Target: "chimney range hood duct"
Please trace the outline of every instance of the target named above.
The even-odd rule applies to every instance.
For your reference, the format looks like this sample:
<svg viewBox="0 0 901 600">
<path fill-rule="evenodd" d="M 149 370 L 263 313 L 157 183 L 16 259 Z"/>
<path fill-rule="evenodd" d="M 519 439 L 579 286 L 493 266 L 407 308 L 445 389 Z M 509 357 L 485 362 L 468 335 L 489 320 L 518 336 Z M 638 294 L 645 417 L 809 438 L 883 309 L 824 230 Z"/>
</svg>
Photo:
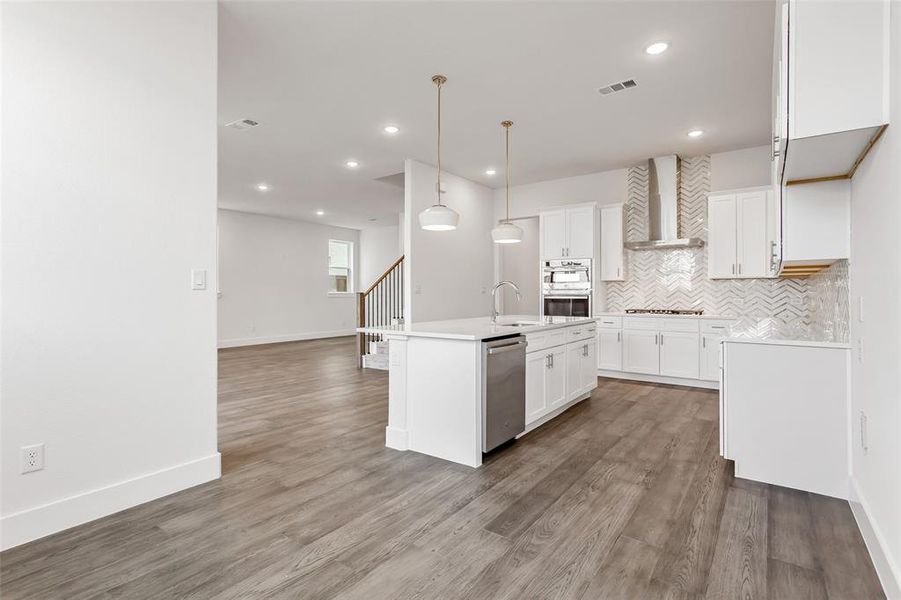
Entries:
<svg viewBox="0 0 901 600">
<path fill-rule="evenodd" d="M 631 241 L 624 244 L 626 248 L 633 250 L 648 250 L 699 247 L 705 245 L 701 238 L 680 238 L 678 228 L 679 218 L 680 159 L 676 154 L 648 159 L 648 200 L 647 229 L 648 239 L 640 241 Z"/>
</svg>

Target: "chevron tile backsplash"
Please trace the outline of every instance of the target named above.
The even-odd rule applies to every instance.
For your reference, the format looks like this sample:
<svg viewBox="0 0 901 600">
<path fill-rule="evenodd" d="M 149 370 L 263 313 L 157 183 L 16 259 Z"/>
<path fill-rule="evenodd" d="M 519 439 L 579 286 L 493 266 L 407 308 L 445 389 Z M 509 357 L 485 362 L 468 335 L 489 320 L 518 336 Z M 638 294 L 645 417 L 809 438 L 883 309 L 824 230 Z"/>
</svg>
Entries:
<svg viewBox="0 0 901 600">
<path fill-rule="evenodd" d="M 848 342 L 848 261 L 841 261 L 824 271 L 807 279 L 780 279 L 712 280 L 707 278 L 706 247 L 651 251 L 625 251 L 626 281 L 607 283 L 607 310 L 620 311 L 630 308 L 664 308 L 701 309 L 707 314 L 721 315 L 739 319 L 733 331 L 757 337 L 776 337 Z M 706 199 L 710 189 L 710 157 L 705 155 L 683 159 L 679 200 L 681 236 L 707 239 Z M 647 209 L 647 167 L 629 168 L 626 210 L 626 239 L 631 242 L 646 239 Z"/>
</svg>

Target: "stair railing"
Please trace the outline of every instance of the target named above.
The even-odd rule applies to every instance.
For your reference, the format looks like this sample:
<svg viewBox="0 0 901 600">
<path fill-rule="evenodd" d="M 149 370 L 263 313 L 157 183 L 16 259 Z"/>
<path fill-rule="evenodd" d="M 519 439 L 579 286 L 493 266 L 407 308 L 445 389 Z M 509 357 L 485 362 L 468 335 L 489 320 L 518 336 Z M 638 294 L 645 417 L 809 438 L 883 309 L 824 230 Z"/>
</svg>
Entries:
<svg viewBox="0 0 901 600">
<path fill-rule="evenodd" d="M 404 256 L 402 255 L 362 293 L 358 294 L 358 327 L 374 327 L 391 325 L 404 316 L 403 295 Z M 363 356 L 367 353 L 371 342 L 381 341 L 381 336 L 376 334 L 362 334 L 358 334 L 359 342 L 359 363 L 362 367 Z"/>
</svg>

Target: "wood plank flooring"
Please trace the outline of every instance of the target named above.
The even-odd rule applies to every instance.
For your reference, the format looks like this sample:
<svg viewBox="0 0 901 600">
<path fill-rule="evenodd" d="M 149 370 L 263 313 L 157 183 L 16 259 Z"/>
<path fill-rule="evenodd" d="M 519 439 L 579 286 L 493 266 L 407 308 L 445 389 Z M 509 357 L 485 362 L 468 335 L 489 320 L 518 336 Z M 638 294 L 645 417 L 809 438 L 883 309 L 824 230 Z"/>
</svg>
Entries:
<svg viewBox="0 0 901 600">
<path fill-rule="evenodd" d="M 791 599 L 859 600 L 884 597 L 847 502 L 733 478 L 731 464 L 718 457 L 717 400 L 715 392 L 603 379 L 592 398 L 494 455 L 478 470 L 383 447 L 387 412 L 387 374 L 356 369 L 355 340 L 337 339 L 220 350 L 220 447 L 223 458 L 223 478 L 0 554 L 0 593 L 3 599 L 219 598 L 474 599 Z"/>
</svg>

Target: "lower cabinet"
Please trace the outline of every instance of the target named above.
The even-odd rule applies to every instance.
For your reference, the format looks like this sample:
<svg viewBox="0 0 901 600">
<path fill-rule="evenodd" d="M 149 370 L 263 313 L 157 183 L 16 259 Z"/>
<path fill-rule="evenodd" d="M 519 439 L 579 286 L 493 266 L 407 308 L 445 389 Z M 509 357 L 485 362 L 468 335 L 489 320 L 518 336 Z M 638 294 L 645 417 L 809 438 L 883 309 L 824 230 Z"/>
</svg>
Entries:
<svg viewBox="0 0 901 600">
<path fill-rule="evenodd" d="M 720 344 L 725 337 L 722 335 L 707 333 L 701 333 L 700 363 L 700 369 L 699 378 L 703 380 L 712 381 L 719 381 L 719 375 Z"/>
<path fill-rule="evenodd" d="M 567 346 L 567 401 L 572 400 L 592 390 L 597 385 L 596 358 L 595 344 L 593 340 L 584 340 L 571 343 Z"/>
<path fill-rule="evenodd" d="M 660 356 L 658 348 L 659 332 L 648 330 L 631 330 L 625 329 L 622 333 L 622 370 L 629 372 L 652 374 L 660 374 Z"/>
<path fill-rule="evenodd" d="M 699 337 L 698 333 L 676 332 L 665 332 L 659 333 L 660 351 L 660 375 L 697 379 L 699 375 Z"/>
<path fill-rule="evenodd" d="M 580 396 L 590 392 L 597 386 L 597 360 L 594 333 L 588 338 L 528 353 L 526 357 L 526 381 L 525 416 L 526 424 L 532 423 Z"/>
<path fill-rule="evenodd" d="M 597 328 L 597 369 L 622 370 L 622 331 L 610 329 Z"/>
</svg>

